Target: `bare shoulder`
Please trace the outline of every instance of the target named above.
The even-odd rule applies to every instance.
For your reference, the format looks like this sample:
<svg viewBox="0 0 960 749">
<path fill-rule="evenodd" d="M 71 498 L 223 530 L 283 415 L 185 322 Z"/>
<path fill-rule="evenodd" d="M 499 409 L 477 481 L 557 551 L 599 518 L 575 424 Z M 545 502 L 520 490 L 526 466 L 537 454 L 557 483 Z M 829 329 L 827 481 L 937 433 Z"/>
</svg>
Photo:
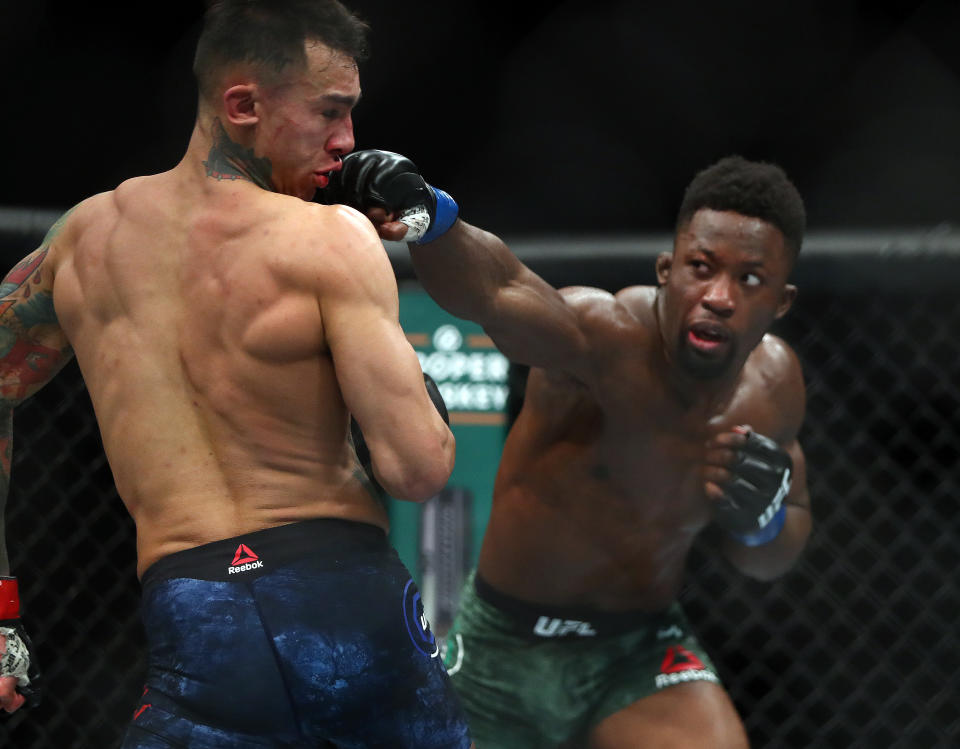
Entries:
<svg viewBox="0 0 960 749">
<path fill-rule="evenodd" d="M 89 197 L 63 213 L 51 226 L 44 237 L 40 250 L 48 255 L 55 268 L 61 261 L 69 256 L 79 237 L 89 230 L 107 231 L 114 224 L 117 213 L 113 190 Z"/>
<path fill-rule="evenodd" d="M 793 348 L 780 337 L 767 333 L 751 356 L 754 370 L 762 383 L 763 387 L 784 417 L 784 421 L 799 428 L 805 411 L 805 387 L 801 363 Z"/>
<path fill-rule="evenodd" d="M 605 290 L 591 287 L 573 286 L 559 290 L 566 301 L 575 311 L 585 326 L 593 332 L 607 331 L 612 332 L 622 332 L 624 328 L 634 328 L 642 324 L 649 315 L 652 308 L 652 297 L 644 291 L 650 287 L 632 287 L 613 294 Z"/>
<path fill-rule="evenodd" d="M 383 288 L 384 283 L 396 293 L 396 283 L 391 264 L 377 233 L 367 218 L 354 209 L 342 205 L 328 206 L 309 203 L 293 198 L 294 203 L 285 206 L 282 224 L 289 253 L 285 253 L 283 265 L 288 271 L 294 269 L 299 276 L 323 293 L 334 293 L 358 287 L 370 290 Z"/>
<path fill-rule="evenodd" d="M 568 286 L 558 290 L 569 306 L 581 313 L 597 312 L 601 313 L 614 302 L 614 296 L 608 292 L 598 288 L 583 286 Z"/>
<path fill-rule="evenodd" d="M 633 285 L 620 290 L 615 294 L 618 302 L 637 314 L 644 314 L 652 311 L 658 287 L 645 285 Z"/>
<path fill-rule="evenodd" d="M 766 333 L 757 349 L 758 363 L 766 375 L 772 377 L 774 382 L 794 385 L 802 382 L 802 371 L 799 359 L 792 347 L 780 337 Z"/>
<path fill-rule="evenodd" d="M 51 231 L 61 233 L 81 231 L 95 223 L 110 219 L 117 214 L 116 191 L 111 190 L 93 195 L 87 198 L 65 212 L 57 222 L 51 227 Z"/>
</svg>

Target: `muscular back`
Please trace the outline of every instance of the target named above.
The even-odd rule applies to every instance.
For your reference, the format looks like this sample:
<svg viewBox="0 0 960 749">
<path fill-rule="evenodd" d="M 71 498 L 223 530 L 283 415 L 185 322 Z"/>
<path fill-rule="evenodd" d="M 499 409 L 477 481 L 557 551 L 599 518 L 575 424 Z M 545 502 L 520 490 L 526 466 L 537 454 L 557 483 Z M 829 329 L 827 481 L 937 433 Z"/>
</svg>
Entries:
<svg viewBox="0 0 960 749">
<path fill-rule="evenodd" d="M 74 211 L 50 252 L 55 266 L 54 300 L 57 316 L 74 349 L 90 393 L 118 490 L 137 524 L 141 571 L 162 555 L 209 541 L 309 517 L 339 516 L 386 525 L 383 511 L 366 490 L 347 438 L 348 416 L 326 340 L 318 292 L 324 271 L 323 255 L 340 241 L 337 211 L 261 190 L 248 183 L 204 185 L 182 179 L 176 171 L 129 181 L 115 191 L 92 198 Z"/>
<path fill-rule="evenodd" d="M 552 604 L 590 606 L 602 609 L 663 608 L 676 596 L 688 551 L 697 533 L 710 521 L 709 505 L 702 489 L 701 468 L 709 435 L 746 423 L 765 434 L 790 440 L 795 416 L 782 413 L 777 404 L 786 389 L 803 388 L 795 358 L 780 340 L 768 335 L 751 355 L 735 383 L 711 397 L 691 399 L 675 386 L 659 340 L 653 309 L 655 289 L 636 286 L 615 296 L 567 289 L 567 301 L 577 307 L 594 351 L 590 371 L 576 377 L 558 370 L 531 369 L 524 406 L 508 438 L 496 481 L 493 509 L 480 560 L 480 572 L 498 589 L 526 600 Z"/>
</svg>

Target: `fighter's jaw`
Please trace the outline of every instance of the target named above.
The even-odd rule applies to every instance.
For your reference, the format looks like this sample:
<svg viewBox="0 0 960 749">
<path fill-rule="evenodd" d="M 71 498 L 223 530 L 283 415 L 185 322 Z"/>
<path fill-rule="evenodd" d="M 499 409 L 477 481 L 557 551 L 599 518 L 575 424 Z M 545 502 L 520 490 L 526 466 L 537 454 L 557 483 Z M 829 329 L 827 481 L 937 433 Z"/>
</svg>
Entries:
<svg viewBox="0 0 960 749">
<path fill-rule="evenodd" d="M 736 339 L 730 336 L 722 340 L 714 340 L 706 339 L 687 328 L 680 338 L 675 359 L 684 372 L 697 379 L 711 379 L 723 377 L 731 371 L 738 350 Z"/>
</svg>

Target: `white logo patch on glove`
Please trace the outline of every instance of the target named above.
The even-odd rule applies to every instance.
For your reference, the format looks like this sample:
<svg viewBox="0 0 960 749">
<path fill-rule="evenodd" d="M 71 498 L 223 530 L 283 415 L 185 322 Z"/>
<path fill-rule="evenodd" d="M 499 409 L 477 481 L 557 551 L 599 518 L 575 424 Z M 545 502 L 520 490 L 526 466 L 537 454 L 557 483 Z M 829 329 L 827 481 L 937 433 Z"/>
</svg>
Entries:
<svg viewBox="0 0 960 749">
<path fill-rule="evenodd" d="M 18 686 L 23 687 L 30 685 L 30 680 L 27 674 L 29 667 L 29 651 L 17 633 L 15 629 L 7 627 L 0 627 L 0 634 L 5 640 L 6 645 L 4 654 L 0 654 L 0 677 L 15 677 L 18 681 Z"/>
<path fill-rule="evenodd" d="M 398 220 L 408 226 L 408 230 L 401 241 L 408 242 L 413 242 L 422 238 L 429 230 L 431 221 L 429 213 L 426 207 L 421 205 L 405 210 Z"/>
</svg>

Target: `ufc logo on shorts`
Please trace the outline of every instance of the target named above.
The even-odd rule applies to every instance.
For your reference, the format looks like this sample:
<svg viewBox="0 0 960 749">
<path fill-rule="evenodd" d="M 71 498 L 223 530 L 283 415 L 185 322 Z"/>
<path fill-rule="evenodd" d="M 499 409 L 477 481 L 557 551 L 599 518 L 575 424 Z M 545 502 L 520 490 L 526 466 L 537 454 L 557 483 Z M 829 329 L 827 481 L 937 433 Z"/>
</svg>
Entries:
<svg viewBox="0 0 960 749">
<path fill-rule="evenodd" d="M 540 637 L 555 637 L 564 636 L 570 634 L 575 634 L 579 636 L 595 636 L 596 632 L 592 627 L 589 622 L 574 620 L 565 620 L 543 616 L 538 619 L 533 632 Z"/>
</svg>

